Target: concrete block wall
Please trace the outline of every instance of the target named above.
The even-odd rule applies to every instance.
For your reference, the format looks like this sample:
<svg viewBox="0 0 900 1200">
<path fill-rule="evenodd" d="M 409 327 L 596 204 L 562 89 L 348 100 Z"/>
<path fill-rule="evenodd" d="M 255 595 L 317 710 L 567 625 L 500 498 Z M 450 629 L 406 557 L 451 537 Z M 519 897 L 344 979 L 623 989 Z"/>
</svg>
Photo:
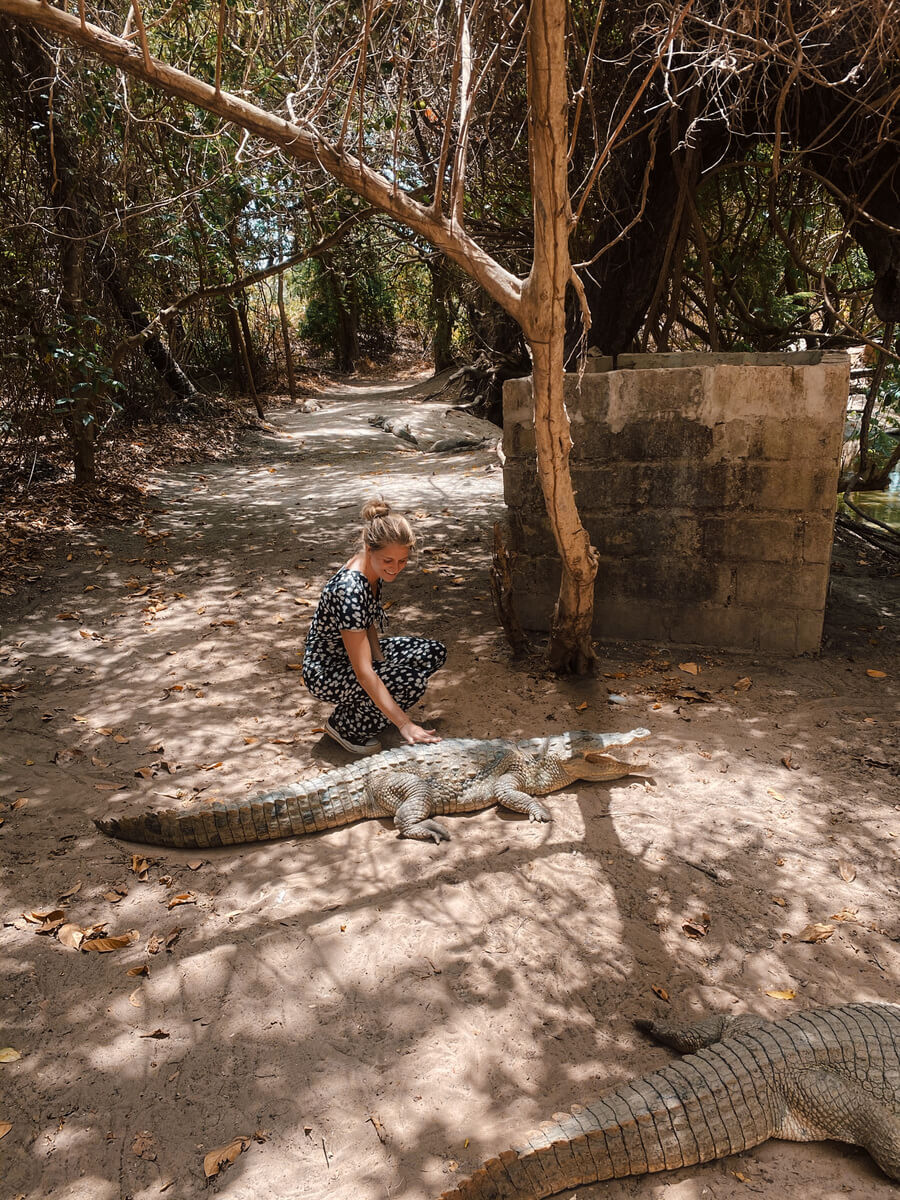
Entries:
<svg viewBox="0 0 900 1200">
<path fill-rule="evenodd" d="M 779 355 L 720 354 L 632 355 L 593 360 L 584 374 L 566 376 L 566 394 L 573 439 L 571 466 L 581 517 L 600 556 L 595 605 L 595 634 L 602 640 L 644 640 L 801 653 L 819 649 L 829 569 L 843 425 L 849 382 L 849 359 L 840 352 L 809 352 Z M 512 550 L 518 555 L 514 575 L 518 616 L 526 628 L 547 630 L 558 590 L 559 566 L 536 473 L 531 381 L 519 378 L 504 385 L 504 481 Z"/>
</svg>

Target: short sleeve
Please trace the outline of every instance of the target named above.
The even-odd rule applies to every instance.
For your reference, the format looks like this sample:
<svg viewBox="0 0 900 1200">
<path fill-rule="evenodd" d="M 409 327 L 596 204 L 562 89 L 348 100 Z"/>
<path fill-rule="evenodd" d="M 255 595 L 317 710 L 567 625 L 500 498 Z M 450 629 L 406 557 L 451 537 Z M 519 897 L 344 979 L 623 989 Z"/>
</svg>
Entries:
<svg viewBox="0 0 900 1200">
<path fill-rule="evenodd" d="M 339 630 L 365 630 L 374 622 L 374 600 L 365 578 L 354 572 L 348 572 L 342 575 L 333 595 L 335 622 Z"/>
</svg>

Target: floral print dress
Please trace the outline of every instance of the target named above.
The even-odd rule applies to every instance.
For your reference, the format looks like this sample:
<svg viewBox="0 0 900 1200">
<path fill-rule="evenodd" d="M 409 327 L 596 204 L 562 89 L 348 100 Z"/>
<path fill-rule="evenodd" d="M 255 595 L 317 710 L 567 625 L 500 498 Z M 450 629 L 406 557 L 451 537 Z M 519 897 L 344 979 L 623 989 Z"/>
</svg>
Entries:
<svg viewBox="0 0 900 1200">
<path fill-rule="evenodd" d="M 343 567 L 325 585 L 311 623 L 304 651 L 303 672 L 304 683 L 314 697 L 336 705 L 330 720 L 333 729 L 349 741 L 362 745 L 390 723 L 369 697 L 357 679 L 341 636 L 343 630 L 366 630 L 373 626 L 380 632 L 384 629 L 386 617 L 381 602 L 381 579 L 374 591 L 364 573 Z M 380 642 L 383 661 L 373 661 L 373 667 L 398 705 L 406 711 L 424 695 L 430 676 L 442 666 L 446 658 L 446 647 L 438 641 L 414 637 L 387 637 Z"/>
</svg>

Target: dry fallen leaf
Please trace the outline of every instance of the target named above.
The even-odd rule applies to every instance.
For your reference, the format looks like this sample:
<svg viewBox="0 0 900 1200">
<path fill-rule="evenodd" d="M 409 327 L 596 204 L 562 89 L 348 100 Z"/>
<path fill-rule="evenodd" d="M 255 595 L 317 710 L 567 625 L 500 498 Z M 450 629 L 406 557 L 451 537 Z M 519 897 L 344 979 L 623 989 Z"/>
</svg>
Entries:
<svg viewBox="0 0 900 1200">
<path fill-rule="evenodd" d="M 28 798 L 24 797 L 18 797 L 10 806 L 10 811 L 16 811 L 24 807 L 28 802 Z"/>
<path fill-rule="evenodd" d="M 148 877 L 149 867 L 148 860 L 142 856 L 134 853 L 131 860 L 131 869 L 138 877 L 140 881 L 146 881 Z"/>
<path fill-rule="evenodd" d="M 62 904 L 75 895 L 80 891 L 83 885 L 82 880 L 79 879 L 76 883 L 59 895 L 58 899 L 58 903 Z"/>
<path fill-rule="evenodd" d="M 877 679 L 886 678 L 886 672 L 878 670 L 871 669 L 867 669 L 866 673 L 869 677 Z"/>
<path fill-rule="evenodd" d="M 204 860 L 200 859 L 196 859 L 192 860 L 189 860 L 186 865 L 193 871 L 197 870 L 203 866 Z"/>
<path fill-rule="evenodd" d="M 765 991 L 766 995 L 777 999 L 790 1000 L 795 998 L 797 993 L 792 989 L 770 989 Z"/>
<path fill-rule="evenodd" d="M 773 798 L 780 803 L 786 803 L 785 797 L 780 793 L 774 789 L 770 788 L 766 789 L 768 795 L 769 795 Z"/>
<path fill-rule="evenodd" d="M 167 908 L 170 909 L 180 905 L 193 904 L 197 903 L 197 897 L 191 892 L 184 892 L 173 897 L 167 904 Z"/>
<path fill-rule="evenodd" d="M 65 923 L 67 915 L 63 909 L 56 909 L 46 912 L 33 912 L 25 916 L 40 922 L 40 926 L 35 932 L 38 934 L 47 934 L 56 931 L 61 925 Z"/>
<path fill-rule="evenodd" d="M 771 896 L 771 902 L 781 907 L 786 907 L 787 902 L 784 898 L 776 896 Z"/>
<path fill-rule="evenodd" d="M 0 1063 L 8 1063 L 18 1061 L 21 1057 L 20 1052 L 10 1047 L 7 1047 L 0 1049 Z"/>
<path fill-rule="evenodd" d="M 659 986 L 652 985 L 651 990 L 655 995 L 665 1002 L 669 1002 L 669 994 L 665 989 Z"/>
<path fill-rule="evenodd" d="M 833 926 L 821 923 L 814 923 L 806 926 L 797 936 L 797 940 L 809 943 L 819 943 L 827 940 L 832 936 L 835 931 Z"/>
<path fill-rule="evenodd" d="M 58 931 L 57 936 L 58 941 L 68 948 L 79 949 L 84 939 L 85 934 L 85 930 L 78 925 L 73 923 L 66 923 L 61 926 Z"/>
<path fill-rule="evenodd" d="M 732 686 L 734 691 L 741 691 L 749 689 L 752 685 L 752 679 L 749 677 L 742 677 L 735 682 Z"/>
<path fill-rule="evenodd" d="M 167 1039 L 171 1036 L 168 1032 L 159 1028 L 150 1033 L 139 1035 L 141 1038 L 148 1039 L 153 1039 L 160 1040 Z"/>
<path fill-rule="evenodd" d="M 575 706 L 576 710 L 580 712 L 585 711 L 588 707 L 588 703 L 589 702 L 585 701 L 580 704 Z"/>
<path fill-rule="evenodd" d="M 799 766 L 793 763 L 792 758 L 792 754 L 788 753 L 782 757 L 781 762 L 784 767 L 790 770 L 800 770 Z"/>
<path fill-rule="evenodd" d="M 108 891 L 102 894 L 104 898 L 111 903 L 119 903 L 124 897 L 128 895 L 128 889 L 123 885 L 115 885 Z"/>
<path fill-rule="evenodd" d="M 81 944 L 80 950 L 106 953 L 121 949 L 130 945 L 139 939 L 140 935 L 139 930 L 133 929 L 121 935 L 85 939 Z"/>
<path fill-rule="evenodd" d="M 840 860 L 838 864 L 838 868 L 841 878 L 846 882 L 851 882 L 856 879 L 857 872 L 855 866 L 847 860 Z"/>
<path fill-rule="evenodd" d="M 701 668 L 696 662 L 687 662 L 678 664 L 678 669 L 684 672 L 695 676 L 701 673 Z"/>
<path fill-rule="evenodd" d="M 207 1153 L 204 1157 L 203 1163 L 205 1176 L 208 1180 L 218 1175 L 221 1169 L 234 1163 L 239 1155 L 247 1149 L 251 1142 L 251 1137 L 240 1135 L 233 1138 L 231 1142 Z"/>
<path fill-rule="evenodd" d="M 845 908 L 839 912 L 831 915 L 830 919 L 841 922 L 850 921 L 856 921 L 858 914 L 858 910 Z"/>
<path fill-rule="evenodd" d="M 705 937 L 709 931 L 710 923 L 710 918 L 707 913 L 703 913 L 700 917 L 694 920 L 689 920 L 683 923 L 682 928 L 683 932 L 689 937 L 695 939 L 699 939 Z"/>
<path fill-rule="evenodd" d="M 0 1122 L 0 1138 L 3 1138 L 13 1128 L 12 1123 L 6 1122 Z"/>
<path fill-rule="evenodd" d="M 149 966 L 145 963 L 129 969 L 126 973 L 128 977 L 149 976 Z"/>
<path fill-rule="evenodd" d="M 153 1134 L 148 1131 L 141 1131 L 135 1137 L 132 1144 L 132 1151 L 137 1156 L 150 1161 L 156 1161 L 158 1152 L 156 1143 Z"/>
</svg>

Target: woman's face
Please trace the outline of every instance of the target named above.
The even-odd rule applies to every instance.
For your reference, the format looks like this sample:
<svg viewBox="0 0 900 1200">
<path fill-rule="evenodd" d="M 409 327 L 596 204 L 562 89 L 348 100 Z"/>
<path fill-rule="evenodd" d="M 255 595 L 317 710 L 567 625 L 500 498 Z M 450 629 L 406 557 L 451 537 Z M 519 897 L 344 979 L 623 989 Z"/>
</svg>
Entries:
<svg viewBox="0 0 900 1200">
<path fill-rule="evenodd" d="M 389 583 L 396 579 L 399 574 L 407 565 L 410 553 L 410 547 L 402 544 L 389 544 L 378 550 L 369 550 L 369 556 L 377 577 Z"/>
</svg>

